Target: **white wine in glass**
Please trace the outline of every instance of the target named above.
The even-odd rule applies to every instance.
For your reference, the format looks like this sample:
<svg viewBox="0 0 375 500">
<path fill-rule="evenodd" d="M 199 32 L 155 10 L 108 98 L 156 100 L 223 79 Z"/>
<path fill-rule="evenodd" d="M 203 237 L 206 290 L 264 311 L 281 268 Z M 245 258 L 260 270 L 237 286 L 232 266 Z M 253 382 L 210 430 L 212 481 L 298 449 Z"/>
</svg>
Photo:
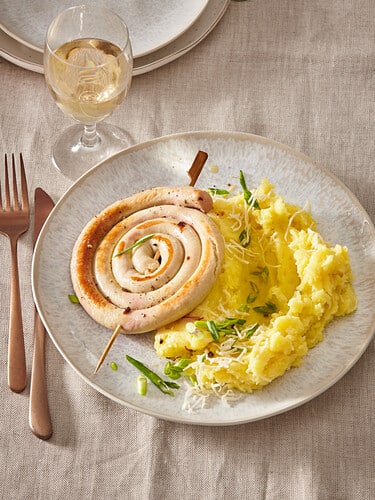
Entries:
<svg viewBox="0 0 375 500">
<path fill-rule="evenodd" d="M 76 178 L 93 166 L 129 145 L 127 135 L 123 130 L 106 123 L 100 123 L 111 114 L 122 101 L 130 88 L 133 66 L 132 48 L 126 24 L 113 12 L 105 8 L 90 5 L 73 7 L 64 11 L 53 20 L 47 32 L 44 59 L 45 80 L 54 99 L 63 112 L 80 123 L 65 130 L 54 145 L 52 160 L 55 167 L 70 178 Z"/>
</svg>

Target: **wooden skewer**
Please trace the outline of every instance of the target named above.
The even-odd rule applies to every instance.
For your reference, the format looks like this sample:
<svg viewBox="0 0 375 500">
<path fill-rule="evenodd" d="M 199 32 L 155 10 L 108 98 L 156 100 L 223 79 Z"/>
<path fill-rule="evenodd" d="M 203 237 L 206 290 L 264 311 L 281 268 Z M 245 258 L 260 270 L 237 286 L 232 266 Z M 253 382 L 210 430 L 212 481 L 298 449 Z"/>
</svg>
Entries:
<svg viewBox="0 0 375 500">
<path fill-rule="evenodd" d="M 207 153 L 199 150 L 188 172 L 190 180 L 189 186 L 194 186 L 206 162 L 208 157 Z M 121 325 L 117 325 L 99 360 L 94 372 L 94 376 L 96 374 L 102 365 L 106 357 L 121 329 Z"/>
<path fill-rule="evenodd" d="M 117 325 L 116 328 L 113 333 L 102 354 L 95 369 L 94 374 L 95 375 L 102 365 L 108 353 L 121 329 L 121 325 Z"/>
<path fill-rule="evenodd" d="M 208 155 L 207 153 L 199 150 L 189 170 L 188 169 L 188 173 L 190 180 L 189 186 L 194 186 L 202 170 L 204 165 L 207 161 Z"/>
</svg>

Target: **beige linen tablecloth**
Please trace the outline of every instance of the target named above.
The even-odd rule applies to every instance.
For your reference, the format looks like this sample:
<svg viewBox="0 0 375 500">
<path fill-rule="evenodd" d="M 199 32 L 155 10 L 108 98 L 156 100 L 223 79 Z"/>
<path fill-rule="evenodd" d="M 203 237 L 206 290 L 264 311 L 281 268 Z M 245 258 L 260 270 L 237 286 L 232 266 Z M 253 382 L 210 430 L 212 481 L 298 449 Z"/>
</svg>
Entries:
<svg viewBox="0 0 375 500">
<path fill-rule="evenodd" d="M 48 387 L 54 434 L 47 443 L 37 439 L 28 428 L 28 386 L 22 394 L 14 394 L 8 389 L 6 380 L 7 332 L 9 309 L 8 241 L 0 237 L 0 354 L 0 498 L 9 500 L 32 499 L 124 499 L 139 500 L 192 499 L 226 500 L 230 499 L 367 500 L 375 498 L 374 446 L 375 440 L 375 351 L 373 342 L 355 366 L 334 386 L 307 404 L 283 414 L 264 420 L 232 427 L 208 427 L 183 425 L 156 419 L 113 402 L 91 388 L 68 366 L 49 339 L 47 343 L 47 365 Z M 349 187 L 374 221 L 375 155 L 374 127 L 375 59 L 375 2 L 371 0 L 250 0 L 246 2 L 232 2 L 220 23 L 202 43 L 181 58 L 159 69 L 134 78 L 129 95 L 109 121 L 125 129 L 135 143 L 171 133 L 194 130 L 224 130 L 248 132 L 272 138 L 306 154 L 328 169 Z M 30 191 L 40 185 L 57 201 L 72 182 L 50 166 L 51 148 L 60 131 L 72 123 L 58 109 L 49 94 L 42 75 L 30 72 L 0 59 L 1 152 L 22 151 L 25 158 Z M 33 340 L 33 305 L 30 279 L 32 234 L 31 230 L 18 242 L 28 370 L 30 375 Z"/>
</svg>

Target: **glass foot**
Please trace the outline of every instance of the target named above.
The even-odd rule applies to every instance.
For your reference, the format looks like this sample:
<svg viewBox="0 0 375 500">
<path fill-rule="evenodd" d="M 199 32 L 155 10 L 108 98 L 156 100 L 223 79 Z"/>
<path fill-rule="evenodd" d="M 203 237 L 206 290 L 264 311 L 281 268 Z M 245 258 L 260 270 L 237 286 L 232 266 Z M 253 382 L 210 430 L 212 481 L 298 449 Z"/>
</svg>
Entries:
<svg viewBox="0 0 375 500">
<path fill-rule="evenodd" d="M 55 144 L 53 150 L 52 163 L 59 171 L 70 179 L 75 180 L 90 169 L 116 153 L 121 151 L 131 145 L 131 141 L 130 134 L 123 130 L 110 124 L 104 123 L 100 123 L 96 126 L 99 139 L 94 146 L 87 147 L 82 144 L 81 139 L 83 132 L 83 125 L 79 124 L 70 127 L 63 131 L 63 132 Z"/>
</svg>

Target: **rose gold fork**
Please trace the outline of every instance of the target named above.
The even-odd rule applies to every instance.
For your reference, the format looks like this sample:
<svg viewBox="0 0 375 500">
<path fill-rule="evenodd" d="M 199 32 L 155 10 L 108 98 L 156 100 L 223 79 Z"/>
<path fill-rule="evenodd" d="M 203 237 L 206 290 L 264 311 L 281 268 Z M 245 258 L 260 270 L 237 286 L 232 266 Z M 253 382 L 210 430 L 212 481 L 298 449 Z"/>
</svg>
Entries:
<svg viewBox="0 0 375 500">
<path fill-rule="evenodd" d="M 8 167 L 8 159 L 6 154 L 4 160 L 4 185 L 3 189 L 4 197 L 4 201 L 1 196 L 1 183 L 0 186 L 0 232 L 8 237 L 10 242 L 11 256 L 11 288 L 8 357 L 8 385 L 15 392 L 20 392 L 26 387 L 27 379 L 22 317 L 20 295 L 17 249 L 18 237 L 29 229 L 30 214 L 27 185 L 22 153 L 19 158 L 21 182 L 21 197 L 19 194 L 17 186 L 17 178 L 15 157 L 12 153 L 12 188 L 13 196 L 10 193 L 10 177 Z M 13 203 L 10 199 L 13 197 Z"/>
</svg>

